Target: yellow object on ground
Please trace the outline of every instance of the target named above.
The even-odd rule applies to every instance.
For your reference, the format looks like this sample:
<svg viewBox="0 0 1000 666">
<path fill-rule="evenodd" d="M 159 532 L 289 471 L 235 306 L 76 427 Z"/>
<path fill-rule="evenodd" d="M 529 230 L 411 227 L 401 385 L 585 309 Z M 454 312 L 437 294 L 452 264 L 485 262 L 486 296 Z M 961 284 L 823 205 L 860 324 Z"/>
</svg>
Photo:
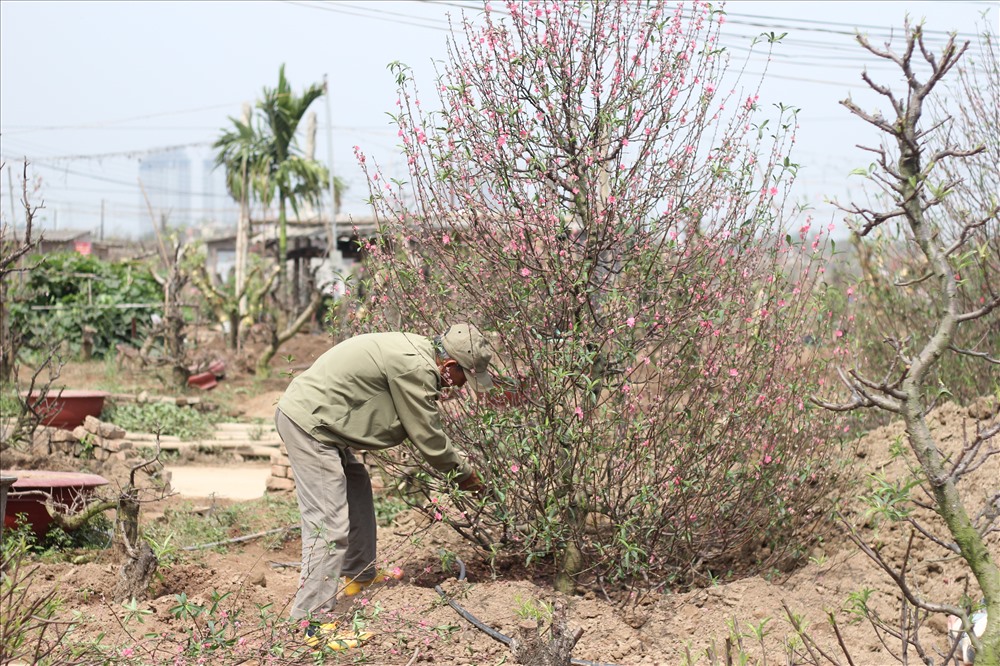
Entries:
<svg viewBox="0 0 1000 666">
<path fill-rule="evenodd" d="M 327 646 L 330 650 L 337 651 L 350 649 L 359 647 L 365 642 L 374 636 L 375 632 L 366 632 L 352 633 L 346 632 L 331 637 L 327 637 Z"/>
<path fill-rule="evenodd" d="M 311 647 L 318 647 L 330 637 L 335 634 L 339 626 L 338 622 L 326 623 L 316 625 L 312 625 L 306 632 L 305 643 Z"/>
<path fill-rule="evenodd" d="M 380 569 L 376 571 L 375 577 L 369 580 L 349 580 L 345 578 L 342 590 L 342 594 L 347 597 L 352 597 L 357 595 L 367 588 L 376 583 L 386 582 L 392 579 L 399 580 L 402 576 L 402 570 L 397 567 L 391 571 Z"/>
<path fill-rule="evenodd" d="M 339 623 L 330 623 L 320 625 L 314 628 L 312 633 L 306 637 L 305 641 L 308 646 L 318 648 L 325 645 L 329 649 L 333 651 L 340 651 L 359 647 L 365 642 L 374 636 L 374 632 L 348 630 L 337 633 Z"/>
</svg>

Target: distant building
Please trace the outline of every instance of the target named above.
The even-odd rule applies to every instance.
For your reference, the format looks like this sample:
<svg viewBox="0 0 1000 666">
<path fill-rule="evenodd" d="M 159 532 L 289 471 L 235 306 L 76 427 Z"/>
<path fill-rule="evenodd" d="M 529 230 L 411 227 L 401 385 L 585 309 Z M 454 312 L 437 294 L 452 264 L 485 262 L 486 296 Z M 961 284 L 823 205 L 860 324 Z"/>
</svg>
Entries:
<svg viewBox="0 0 1000 666">
<path fill-rule="evenodd" d="M 192 193 L 191 162 L 182 148 L 154 153 L 142 159 L 139 169 L 139 173 L 155 218 L 161 226 L 182 226 L 192 223 L 191 206 Z M 146 200 L 141 197 L 140 210 L 146 210 Z"/>
<path fill-rule="evenodd" d="M 229 196 L 225 180 L 225 171 L 223 167 L 216 168 L 215 157 L 201 159 L 202 170 L 201 205 L 194 218 L 200 222 L 210 222 L 223 227 L 234 226 L 238 223 L 239 205 Z"/>
<path fill-rule="evenodd" d="M 92 254 L 92 247 L 93 241 L 92 234 L 89 230 L 73 229 L 52 229 L 42 231 L 37 250 L 38 254 L 45 254 L 67 252 L 76 252 L 82 254 Z M 38 232 L 32 236 L 38 238 Z"/>
</svg>

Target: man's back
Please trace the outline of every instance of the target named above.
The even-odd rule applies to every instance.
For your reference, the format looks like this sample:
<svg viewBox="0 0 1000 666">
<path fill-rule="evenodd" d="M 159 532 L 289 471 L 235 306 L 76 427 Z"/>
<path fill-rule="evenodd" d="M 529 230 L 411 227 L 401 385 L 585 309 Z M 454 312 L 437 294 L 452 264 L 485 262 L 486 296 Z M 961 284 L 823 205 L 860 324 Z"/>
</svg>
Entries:
<svg viewBox="0 0 1000 666">
<path fill-rule="evenodd" d="M 319 441 L 363 449 L 382 449 L 399 444 L 408 437 L 420 439 L 413 422 L 433 419 L 432 429 L 440 428 L 435 402 L 440 387 L 432 342 L 426 337 L 409 333 L 390 332 L 360 335 L 337 344 L 325 353 L 308 369 L 293 379 L 277 406 L 297 425 Z"/>
</svg>

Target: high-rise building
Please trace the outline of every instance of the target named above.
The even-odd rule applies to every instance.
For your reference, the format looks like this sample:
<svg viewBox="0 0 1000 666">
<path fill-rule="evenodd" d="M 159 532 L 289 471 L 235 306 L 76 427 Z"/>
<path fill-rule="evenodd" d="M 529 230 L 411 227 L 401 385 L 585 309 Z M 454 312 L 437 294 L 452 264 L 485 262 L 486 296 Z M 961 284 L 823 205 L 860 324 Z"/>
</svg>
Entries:
<svg viewBox="0 0 1000 666">
<path fill-rule="evenodd" d="M 185 226 L 193 221 L 191 201 L 191 162 L 183 148 L 166 151 L 150 154 L 142 159 L 139 169 L 139 173 L 155 217 L 159 226 Z M 142 210 L 146 208 L 146 203 L 144 199 L 140 202 Z"/>
</svg>

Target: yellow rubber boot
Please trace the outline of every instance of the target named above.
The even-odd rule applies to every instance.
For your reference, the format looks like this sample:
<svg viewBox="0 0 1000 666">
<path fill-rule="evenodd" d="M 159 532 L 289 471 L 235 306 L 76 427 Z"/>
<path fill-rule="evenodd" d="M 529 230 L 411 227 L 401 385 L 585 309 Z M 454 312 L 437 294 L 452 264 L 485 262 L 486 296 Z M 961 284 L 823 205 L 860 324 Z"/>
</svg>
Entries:
<svg viewBox="0 0 1000 666">
<path fill-rule="evenodd" d="M 398 580 L 402 578 L 403 573 L 399 566 L 390 571 L 382 569 L 378 569 L 374 578 L 367 580 L 358 580 L 343 578 L 344 584 L 342 590 L 342 594 L 347 597 L 352 597 L 357 595 L 374 584 L 386 582 L 392 579 Z"/>
</svg>

